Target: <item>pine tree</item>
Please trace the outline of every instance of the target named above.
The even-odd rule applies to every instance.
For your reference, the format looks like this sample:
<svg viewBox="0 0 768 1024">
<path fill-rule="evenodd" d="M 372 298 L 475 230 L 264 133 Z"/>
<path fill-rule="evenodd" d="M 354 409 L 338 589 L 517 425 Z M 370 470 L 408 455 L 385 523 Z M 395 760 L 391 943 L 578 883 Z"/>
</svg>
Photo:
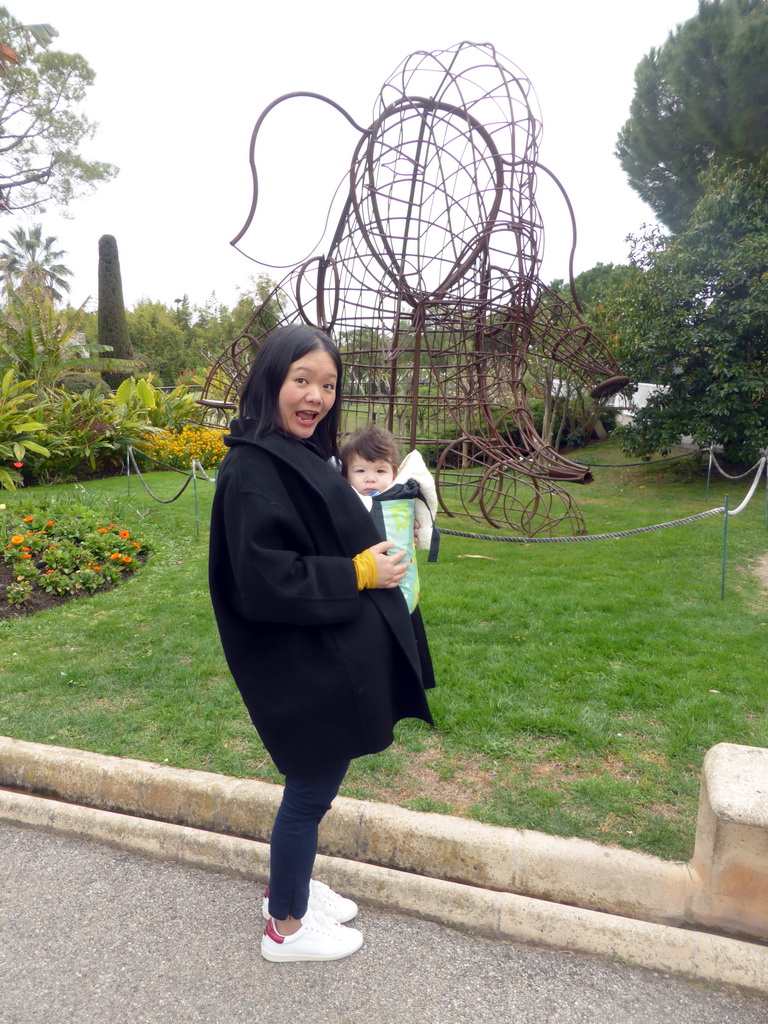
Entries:
<svg viewBox="0 0 768 1024">
<path fill-rule="evenodd" d="M 670 230 L 683 231 L 703 191 L 700 175 L 712 165 L 735 159 L 746 165 L 761 161 L 768 153 L 768 3 L 764 0 L 700 0 L 698 13 L 671 33 L 664 45 L 649 52 L 635 70 L 635 90 L 629 118 L 619 134 L 616 152 L 633 188 Z"/>
</svg>

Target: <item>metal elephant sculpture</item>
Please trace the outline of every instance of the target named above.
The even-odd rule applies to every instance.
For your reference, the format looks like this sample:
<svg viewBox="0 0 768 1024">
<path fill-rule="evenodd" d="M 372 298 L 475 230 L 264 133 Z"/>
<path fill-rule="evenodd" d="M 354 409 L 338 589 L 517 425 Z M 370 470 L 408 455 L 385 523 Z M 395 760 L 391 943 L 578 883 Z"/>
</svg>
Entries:
<svg viewBox="0 0 768 1024">
<path fill-rule="evenodd" d="M 529 535 L 584 532 L 583 518 L 565 483 L 590 481 L 589 469 L 569 460 L 543 441 L 531 415 L 527 395 L 528 364 L 532 354 L 574 372 L 595 397 L 612 395 L 628 384 L 608 349 L 587 329 L 576 301 L 566 302 L 539 281 L 544 226 L 536 203 L 537 175 L 546 173 L 562 191 L 575 236 L 574 214 L 560 183 L 537 159 L 541 127 L 530 82 L 489 44 L 461 43 L 447 50 L 410 54 L 383 86 L 370 125 L 362 128 L 336 102 L 314 93 L 292 93 L 274 100 L 261 114 L 250 141 L 253 197 L 248 219 L 232 243 L 238 249 L 253 220 L 260 194 L 254 153 L 261 126 L 274 109 L 300 95 L 328 103 L 347 119 L 359 136 L 342 189 L 341 211 L 322 255 L 316 251 L 288 272 L 213 366 L 200 399 L 203 407 L 231 409 L 256 348 L 270 328 L 301 319 L 334 336 L 344 357 L 346 426 L 353 428 L 375 420 L 404 442 L 430 450 L 442 509 Z"/>
</svg>

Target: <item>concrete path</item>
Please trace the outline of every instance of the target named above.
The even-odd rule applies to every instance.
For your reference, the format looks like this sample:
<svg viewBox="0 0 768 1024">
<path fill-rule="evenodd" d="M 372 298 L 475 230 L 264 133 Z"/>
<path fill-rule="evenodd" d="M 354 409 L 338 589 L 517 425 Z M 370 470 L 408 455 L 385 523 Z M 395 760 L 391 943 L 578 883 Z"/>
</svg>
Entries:
<svg viewBox="0 0 768 1024">
<path fill-rule="evenodd" d="M 259 888 L 250 882 L 199 869 L 154 861 L 105 846 L 8 824 L 0 824 L 0 1024 L 337 1024 L 688 1024 L 767 1024 L 768 998 L 692 983 L 596 958 L 472 936 L 414 917 L 362 908 L 358 923 L 365 935 L 365 947 L 349 960 L 327 964 L 267 964 L 257 953 L 261 929 Z"/>
</svg>

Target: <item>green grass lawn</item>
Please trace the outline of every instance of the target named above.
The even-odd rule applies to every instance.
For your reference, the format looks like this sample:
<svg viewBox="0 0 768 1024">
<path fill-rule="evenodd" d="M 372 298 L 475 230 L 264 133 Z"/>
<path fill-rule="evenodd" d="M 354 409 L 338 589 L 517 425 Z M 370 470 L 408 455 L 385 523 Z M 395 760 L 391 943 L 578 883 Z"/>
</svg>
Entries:
<svg viewBox="0 0 768 1024">
<path fill-rule="evenodd" d="M 444 536 L 437 564 L 421 564 L 422 599 L 439 685 L 430 698 L 438 728 L 403 722 L 389 751 L 353 763 L 343 794 L 641 849 L 663 857 L 686 858 L 692 853 L 700 771 L 706 749 L 721 741 L 768 747 L 764 662 L 768 624 L 768 589 L 760 582 L 760 559 L 768 550 L 764 482 L 747 509 L 729 522 L 725 596 L 721 599 L 722 515 L 686 525 L 617 539 L 550 544 L 518 544 Z M 0 734 L 270 781 L 281 781 L 251 727 L 225 665 L 208 601 L 206 579 L 207 525 L 213 486 L 198 481 L 199 537 L 192 486 L 173 504 L 157 504 L 132 477 L 130 497 L 124 477 L 85 484 L 92 501 L 118 502 L 122 517 L 153 546 L 147 565 L 116 589 L 25 618 L 0 622 Z M 706 472 L 687 461 L 594 470 L 595 483 L 572 489 L 593 535 L 678 519 L 723 504 L 727 493 L 733 509 L 749 489 L 751 478 L 733 482 L 714 476 L 705 497 Z M 614 441 L 580 450 L 576 457 L 591 463 L 626 463 Z M 168 499 L 177 492 L 183 477 L 157 472 L 145 478 L 157 496 Z M 60 486 L 2 496 L 7 505 L 76 490 Z M 485 534 L 492 528 L 440 515 L 439 526 Z"/>
</svg>

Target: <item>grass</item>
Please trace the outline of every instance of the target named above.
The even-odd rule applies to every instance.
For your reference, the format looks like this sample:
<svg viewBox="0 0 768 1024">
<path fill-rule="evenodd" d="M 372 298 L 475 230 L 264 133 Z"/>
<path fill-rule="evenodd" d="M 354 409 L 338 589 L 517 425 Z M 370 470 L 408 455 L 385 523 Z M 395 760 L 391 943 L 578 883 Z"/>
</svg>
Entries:
<svg viewBox="0 0 768 1024">
<path fill-rule="evenodd" d="M 422 602 L 439 684 L 430 699 L 438 728 L 403 722 L 389 751 L 353 763 L 343 794 L 640 849 L 666 858 L 687 858 L 692 851 L 701 766 L 706 749 L 721 741 L 768 747 L 764 669 L 768 595 L 757 569 L 767 550 L 765 491 L 761 485 L 748 508 L 729 522 L 725 597 L 721 599 L 723 516 L 626 538 L 555 544 L 518 544 L 443 536 L 439 562 L 421 566 Z M 0 734 L 270 781 L 281 781 L 249 723 L 221 654 L 206 589 L 207 523 L 213 487 L 198 481 L 200 535 L 196 534 L 192 487 L 170 505 L 154 502 L 132 478 L 130 497 L 124 477 L 85 484 L 91 502 L 116 502 L 129 528 L 145 537 L 152 549 L 147 565 L 115 589 L 0 625 Z M 750 478 L 736 482 L 713 477 L 705 497 L 705 473 L 689 461 L 629 466 L 611 441 L 578 452 L 583 461 L 623 465 L 595 470 L 595 483 L 573 491 L 592 533 L 615 532 L 687 516 L 723 504 L 727 492 L 733 509 L 749 489 Z M 157 472 L 145 478 L 156 495 L 167 500 L 179 490 L 180 476 Z M 491 534 L 491 528 L 441 516 L 443 528 Z M 74 492 L 72 487 L 25 491 L 24 500 Z"/>
</svg>

